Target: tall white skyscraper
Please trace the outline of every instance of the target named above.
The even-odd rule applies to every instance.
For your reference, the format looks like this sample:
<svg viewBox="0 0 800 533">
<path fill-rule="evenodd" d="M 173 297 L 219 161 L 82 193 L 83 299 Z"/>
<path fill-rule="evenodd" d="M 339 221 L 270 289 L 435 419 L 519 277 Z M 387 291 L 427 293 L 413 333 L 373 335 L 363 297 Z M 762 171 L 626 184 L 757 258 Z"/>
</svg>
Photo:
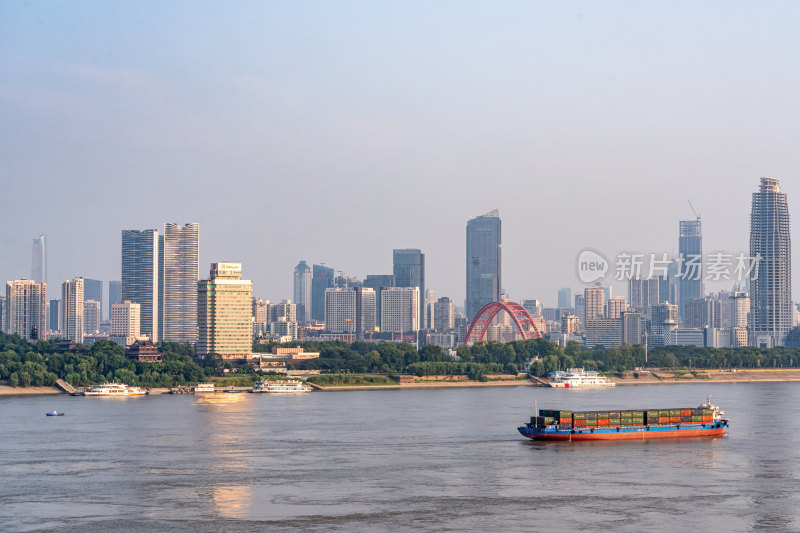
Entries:
<svg viewBox="0 0 800 533">
<path fill-rule="evenodd" d="M 61 332 L 64 337 L 79 344 L 83 343 L 84 331 L 84 279 L 79 277 L 66 281 L 62 285 L 62 305 L 63 317 L 61 320 Z"/>
<path fill-rule="evenodd" d="M 311 318 L 312 294 L 312 286 L 313 272 L 311 267 L 304 261 L 300 261 L 294 270 L 294 302 L 299 306 L 298 311 L 298 321 L 305 323 L 309 323 Z"/>
<path fill-rule="evenodd" d="M 326 331 L 338 333 L 352 333 L 354 339 L 363 339 L 366 332 L 374 331 L 376 324 L 376 293 L 372 288 L 356 287 L 348 288 L 331 288 L 326 290 L 325 297 L 325 326 Z"/>
<path fill-rule="evenodd" d="M 752 330 L 752 344 L 761 347 L 780 346 L 793 322 L 791 283 L 791 258 L 790 217 L 786 193 L 781 191 L 779 179 L 764 177 L 761 181 L 759 190 L 753 194 L 752 203 L 750 235 L 750 258 L 761 257 L 757 278 L 750 281 L 751 293 L 750 323 Z"/>
<path fill-rule="evenodd" d="M 46 235 L 42 234 L 33 239 L 32 254 L 32 258 L 31 279 L 38 283 L 47 283 L 47 264 L 46 241 Z"/>
<path fill-rule="evenodd" d="M 337 288 L 328 288 L 325 292 L 325 330 L 330 332 L 339 333 L 351 332 L 355 333 L 356 309 L 356 294 L 353 289 Z"/>
<path fill-rule="evenodd" d="M 420 330 L 419 316 L 420 296 L 419 287 L 388 287 L 381 292 L 381 330 L 400 333 L 415 332 Z"/>
<path fill-rule="evenodd" d="M 160 340 L 158 327 L 159 323 L 159 245 L 158 230 L 122 230 L 121 276 L 121 296 L 123 301 L 127 300 L 140 304 L 141 314 L 141 334 L 150 337 L 154 342 Z"/>
<path fill-rule="evenodd" d="M 6 282 L 6 298 L 4 304 L 4 313 L 3 328 L 6 333 L 15 334 L 28 340 L 34 340 L 38 339 L 47 340 L 47 283 L 40 283 L 30 280 L 17 280 Z"/>
<path fill-rule="evenodd" d="M 171 342 L 180 342 L 195 343 L 197 339 L 197 286 L 199 278 L 199 223 L 193 223 L 182 226 L 172 223 L 165 223 L 163 233 L 159 239 L 159 328 L 159 340 Z"/>
</svg>

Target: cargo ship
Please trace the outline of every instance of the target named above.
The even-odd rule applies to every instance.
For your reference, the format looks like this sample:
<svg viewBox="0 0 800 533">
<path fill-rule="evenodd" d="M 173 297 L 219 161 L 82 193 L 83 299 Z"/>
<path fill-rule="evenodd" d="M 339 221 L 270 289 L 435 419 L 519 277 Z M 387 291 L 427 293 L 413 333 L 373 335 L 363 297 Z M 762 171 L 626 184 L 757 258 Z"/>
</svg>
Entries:
<svg viewBox="0 0 800 533">
<path fill-rule="evenodd" d="M 694 408 L 675 408 L 665 409 L 589 411 L 539 410 L 535 416 L 531 417 L 531 421 L 518 429 L 523 436 L 535 440 L 562 441 L 607 440 L 622 440 L 688 437 L 723 436 L 729 423 L 720 408 L 712 403 L 709 395 L 706 403 Z"/>
</svg>

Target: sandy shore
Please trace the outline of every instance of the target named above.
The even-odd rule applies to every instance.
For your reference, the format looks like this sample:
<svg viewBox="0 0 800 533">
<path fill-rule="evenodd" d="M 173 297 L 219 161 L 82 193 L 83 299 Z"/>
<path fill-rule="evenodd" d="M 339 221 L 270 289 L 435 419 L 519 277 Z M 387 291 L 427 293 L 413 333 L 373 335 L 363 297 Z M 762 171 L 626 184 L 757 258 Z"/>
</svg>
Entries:
<svg viewBox="0 0 800 533">
<path fill-rule="evenodd" d="M 529 380 L 502 380 L 485 382 L 473 381 L 435 381 L 424 383 L 419 383 L 396 385 L 381 385 L 369 386 L 365 385 L 343 386 L 331 386 L 321 387 L 320 390 L 327 391 L 368 390 L 394 390 L 417 389 L 446 388 L 490 387 L 505 386 L 535 386 L 535 384 Z"/>
<path fill-rule="evenodd" d="M 652 376 L 636 379 L 630 378 L 626 379 L 618 378 L 611 378 L 618 385 L 676 384 L 681 383 L 742 383 L 765 382 L 789 382 L 800 381 L 800 369 L 746 369 L 733 372 L 726 370 L 697 370 L 698 377 L 686 378 L 672 378 L 666 372 L 658 377 Z"/>
<path fill-rule="evenodd" d="M 66 394 L 56 387 L 15 387 L 8 385 L 0 384 L 0 396 L 46 395 L 59 394 Z"/>
</svg>

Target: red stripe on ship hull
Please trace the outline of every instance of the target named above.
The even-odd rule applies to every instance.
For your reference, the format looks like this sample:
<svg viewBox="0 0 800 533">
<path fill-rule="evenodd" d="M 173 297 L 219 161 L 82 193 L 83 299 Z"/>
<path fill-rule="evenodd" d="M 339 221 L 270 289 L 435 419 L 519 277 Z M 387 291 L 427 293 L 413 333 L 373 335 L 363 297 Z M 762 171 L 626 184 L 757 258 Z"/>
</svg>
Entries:
<svg viewBox="0 0 800 533">
<path fill-rule="evenodd" d="M 561 441 L 610 440 L 637 440 L 661 438 L 699 437 L 712 436 L 723 436 L 726 428 L 722 428 L 714 428 L 683 430 L 661 431 L 623 432 L 559 434 L 551 434 L 523 435 L 534 440 Z"/>
</svg>

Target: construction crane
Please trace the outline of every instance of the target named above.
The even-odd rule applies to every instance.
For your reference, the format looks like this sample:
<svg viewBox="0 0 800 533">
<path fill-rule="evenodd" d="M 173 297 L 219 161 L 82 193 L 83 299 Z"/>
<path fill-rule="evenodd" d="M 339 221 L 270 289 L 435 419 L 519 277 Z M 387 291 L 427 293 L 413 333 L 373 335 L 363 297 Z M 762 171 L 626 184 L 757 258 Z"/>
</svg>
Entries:
<svg viewBox="0 0 800 533">
<path fill-rule="evenodd" d="M 698 221 L 702 218 L 701 217 L 697 212 L 693 206 L 690 200 L 687 197 L 687 202 L 688 202 L 695 216 Z"/>
</svg>

